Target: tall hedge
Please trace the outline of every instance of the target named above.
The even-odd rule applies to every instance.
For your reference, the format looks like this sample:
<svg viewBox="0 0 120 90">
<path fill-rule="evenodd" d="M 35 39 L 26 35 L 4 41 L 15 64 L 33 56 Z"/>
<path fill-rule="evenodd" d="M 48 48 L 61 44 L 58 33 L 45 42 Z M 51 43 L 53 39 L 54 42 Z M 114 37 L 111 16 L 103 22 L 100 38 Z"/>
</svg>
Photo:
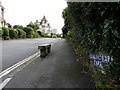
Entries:
<svg viewBox="0 0 120 90">
<path fill-rule="evenodd" d="M 18 33 L 18 38 L 26 38 L 26 32 L 25 31 L 21 29 L 17 29 Z"/>
<path fill-rule="evenodd" d="M 41 36 L 35 31 L 31 34 L 33 34 L 33 38 L 36 38 Z"/>
<path fill-rule="evenodd" d="M 81 3 L 69 2 L 68 4 L 68 8 L 64 9 L 63 13 L 63 17 L 65 21 L 65 24 L 62 30 L 64 35 L 68 35 L 70 40 L 72 41 L 77 48 L 81 47 L 84 48 L 83 54 L 84 53 L 89 53 L 87 54 L 98 52 L 105 52 L 112 56 L 113 56 L 113 61 L 110 61 L 110 62 L 105 68 L 107 75 L 119 81 L 120 79 L 120 3 Z"/>
<path fill-rule="evenodd" d="M 0 36 L 1 38 L 4 32 L 3 29 L 0 29 Z"/>
<path fill-rule="evenodd" d="M 7 28 L 2 28 L 3 31 L 2 38 L 6 40 L 10 39 L 9 33 L 9 29 Z"/>
<path fill-rule="evenodd" d="M 11 39 L 17 39 L 18 37 L 18 31 L 16 29 L 10 28 L 9 29 L 9 35 Z"/>
<path fill-rule="evenodd" d="M 25 27 L 23 30 L 26 32 L 26 37 L 29 38 L 33 38 L 33 32 L 34 32 L 33 28 L 29 27 Z"/>
<path fill-rule="evenodd" d="M 29 27 L 33 28 L 34 32 L 35 31 L 40 28 L 39 27 L 37 24 L 30 24 L 26 26 Z"/>
</svg>

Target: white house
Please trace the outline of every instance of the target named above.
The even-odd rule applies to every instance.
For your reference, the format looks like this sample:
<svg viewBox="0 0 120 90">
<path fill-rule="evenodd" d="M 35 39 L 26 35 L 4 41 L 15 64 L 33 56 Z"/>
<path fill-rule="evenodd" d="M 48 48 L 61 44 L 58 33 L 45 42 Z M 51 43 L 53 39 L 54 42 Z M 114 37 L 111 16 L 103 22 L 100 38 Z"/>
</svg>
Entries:
<svg viewBox="0 0 120 90">
<path fill-rule="evenodd" d="M 0 28 L 3 27 L 4 27 L 4 9 L 5 9 L 1 3 L 1 0 L 0 2 Z"/>
<path fill-rule="evenodd" d="M 49 34 L 50 36 L 51 32 L 51 27 L 47 20 L 45 16 L 41 19 L 40 23 L 37 19 L 36 22 L 33 23 L 31 20 L 30 24 L 37 24 L 39 27 L 40 28 L 36 31 L 41 31 L 42 33 Z"/>
</svg>

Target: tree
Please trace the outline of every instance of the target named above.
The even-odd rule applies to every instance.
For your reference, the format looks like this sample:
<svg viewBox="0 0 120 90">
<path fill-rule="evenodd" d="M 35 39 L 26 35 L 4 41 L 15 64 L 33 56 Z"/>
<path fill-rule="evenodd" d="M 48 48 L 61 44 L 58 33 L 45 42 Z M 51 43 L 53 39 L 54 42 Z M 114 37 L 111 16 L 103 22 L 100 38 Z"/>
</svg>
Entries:
<svg viewBox="0 0 120 90">
<path fill-rule="evenodd" d="M 9 29 L 4 27 L 3 29 L 2 27 L 3 33 L 2 35 L 3 39 L 8 40 L 10 38 L 9 33 Z"/>
<path fill-rule="evenodd" d="M 103 69 L 107 74 L 107 76 L 119 81 L 120 77 L 120 54 L 120 13 L 120 3 L 116 2 L 117 3 L 85 3 L 87 2 L 81 3 L 69 2 L 68 4 L 68 8 L 65 8 L 62 12 L 65 24 L 63 28 L 62 29 L 64 37 L 67 34 L 69 41 L 71 41 L 74 47 L 76 47 L 76 51 L 81 54 L 86 55 L 86 56 L 92 53 L 104 52 L 114 57 L 114 58 L 113 62 L 112 60 L 107 64 L 106 64 L 102 67 L 105 69 Z"/>
<path fill-rule="evenodd" d="M 21 29 L 17 29 L 18 33 L 18 37 L 21 38 L 26 38 L 26 32 L 25 31 Z"/>
<path fill-rule="evenodd" d="M 41 37 L 41 31 L 37 31 L 37 32 Z"/>
<path fill-rule="evenodd" d="M 8 25 L 8 28 L 12 28 L 12 25 L 9 23 L 5 24 Z"/>
<path fill-rule="evenodd" d="M 18 31 L 16 29 L 10 28 L 9 29 L 9 35 L 11 39 L 17 39 L 18 37 Z"/>
<path fill-rule="evenodd" d="M 14 25 L 13 28 L 16 29 L 20 26 L 18 25 Z"/>
<path fill-rule="evenodd" d="M 6 24 L 6 20 L 3 21 L 4 26 L 4 28 Z"/>
<path fill-rule="evenodd" d="M 39 27 L 37 24 L 30 24 L 26 26 L 29 27 L 33 28 L 34 32 L 35 31 L 40 28 Z"/>
<path fill-rule="evenodd" d="M 64 18 L 64 22 L 65 24 L 62 29 L 63 34 L 63 38 L 66 36 L 69 29 L 69 24 L 67 23 L 69 23 L 68 19 L 69 21 L 68 17 L 69 19 L 68 14 L 68 8 L 65 8 L 62 13 L 62 17 Z"/>
<path fill-rule="evenodd" d="M 26 27 L 23 29 L 26 33 L 27 38 L 32 38 L 33 36 L 32 32 L 33 33 L 34 32 L 33 28 L 29 27 Z"/>
<path fill-rule="evenodd" d="M 16 29 L 22 29 L 25 28 L 21 25 L 14 25 L 13 28 Z"/>
</svg>

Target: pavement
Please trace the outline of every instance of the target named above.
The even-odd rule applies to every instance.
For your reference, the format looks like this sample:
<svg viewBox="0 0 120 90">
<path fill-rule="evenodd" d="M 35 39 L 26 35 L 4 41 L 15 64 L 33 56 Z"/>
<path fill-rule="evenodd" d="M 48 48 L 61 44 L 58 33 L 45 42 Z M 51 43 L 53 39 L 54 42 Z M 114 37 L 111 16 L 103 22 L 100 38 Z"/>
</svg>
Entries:
<svg viewBox="0 0 120 90">
<path fill-rule="evenodd" d="M 94 83 L 89 75 L 85 73 L 81 73 L 83 72 L 78 68 L 80 67 L 77 63 L 77 59 L 75 54 L 72 48 L 67 42 L 65 39 L 61 39 L 56 43 L 52 45 L 52 49 L 50 54 L 45 58 L 41 58 L 39 57 L 37 58 L 28 65 L 21 71 L 17 73 L 16 74 L 8 83 L 4 88 L 93 88 L 95 87 Z"/>
</svg>

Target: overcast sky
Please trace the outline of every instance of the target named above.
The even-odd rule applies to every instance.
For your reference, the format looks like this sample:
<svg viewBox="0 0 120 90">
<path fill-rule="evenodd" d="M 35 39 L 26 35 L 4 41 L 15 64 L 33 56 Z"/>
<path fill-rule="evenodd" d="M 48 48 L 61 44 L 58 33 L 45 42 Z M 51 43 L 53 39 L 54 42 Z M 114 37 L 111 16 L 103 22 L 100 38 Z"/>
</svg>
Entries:
<svg viewBox="0 0 120 90">
<path fill-rule="evenodd" d="M 25 26 L 31 22 L 29 21 L 31 21 L 35 22 L 36 20 L 40 21 L 43 17 L 45 15 L 52 28 L 54 28 L 58 29 L 59 34 L 61 31 L 62 26 L 63 28 L 64 22 L 64 21 L 62 17 L 62 13 L 63 9 L 67 7 L 67 4 L 65 0 L 1 0 L 2 4 L 5 8 L 5 20 L 12 25 L 21 25 Z"/>
</svg>

